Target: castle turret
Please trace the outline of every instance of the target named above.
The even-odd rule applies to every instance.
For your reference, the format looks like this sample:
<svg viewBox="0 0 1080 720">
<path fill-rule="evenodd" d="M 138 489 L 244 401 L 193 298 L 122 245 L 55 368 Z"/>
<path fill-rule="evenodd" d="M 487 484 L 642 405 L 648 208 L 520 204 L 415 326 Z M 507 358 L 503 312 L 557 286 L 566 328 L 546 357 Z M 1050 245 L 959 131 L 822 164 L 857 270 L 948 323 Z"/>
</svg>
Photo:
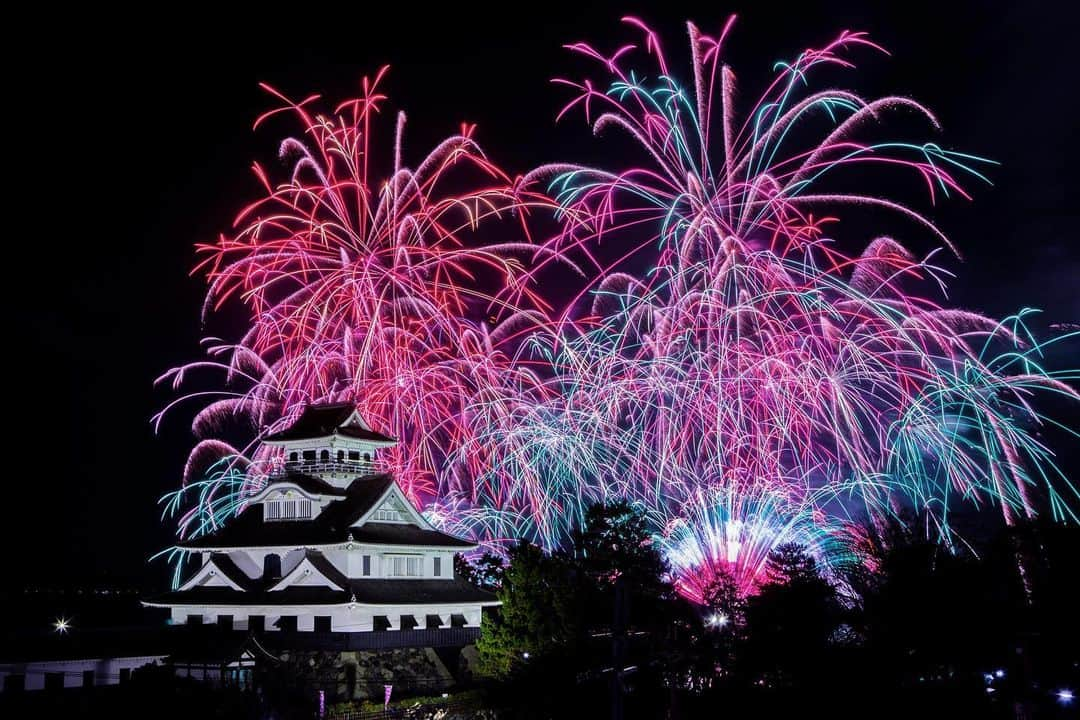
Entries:
<svg viewBox="0 0 1080 720">
<path fill-rule="evenodd" d="M 356 478 L 378 472 L 378 451 L 396 445 L 396 440 L 371 429 L 360 416 L 353 404 L 346 403 L 307 406 L 296 420 L 286 428 L 264 438 L 264 444 L 283 448 L 283 471 L 300 473 L 318 478 L 338 488 L 348 487 Z"/>
</svg>

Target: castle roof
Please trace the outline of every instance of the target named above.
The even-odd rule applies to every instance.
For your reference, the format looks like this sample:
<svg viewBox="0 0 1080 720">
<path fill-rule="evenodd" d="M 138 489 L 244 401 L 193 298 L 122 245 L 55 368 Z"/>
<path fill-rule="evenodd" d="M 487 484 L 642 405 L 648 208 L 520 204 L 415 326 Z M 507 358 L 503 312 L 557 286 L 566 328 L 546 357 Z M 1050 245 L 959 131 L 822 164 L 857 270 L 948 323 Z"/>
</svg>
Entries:
<svg viewBox="0 0 1080 720">
<path fill-rule="evenodd" d="M 284 474 L 274 478 L 263 490 L 279 485 L 286 484 L 292 484 L 313 495 L 336 496 L 346 496 L 348 493 L 347 489 L 336 486 L 318 477 L 299 472 L 288 468 Z"/>
<path fill-rule="evenodd" d="M 397 442 L 393 438 L 374 431 L 367 427 L 357 414 L 355 405 L 351 403 L 337 403 L 335 404 L 318 404 L 306 406 L 297 419 L 289 427 L 264 437 L 264 442 L 275 443 L 321 438 L 336 435 L 378 443 L 391 444 Z"/>
<path fill-rule="evenodd" d="M 179 547 L 192 550 L 256 547 L 294 547 L 342 543 L 350 540 L 370 544 L 459 548 L 471 548 L 476 544 L 432 529 L 422 528 L 412 524 L 367 522 L 358 527 L 352 527 L 383 499 L 394 485 L 393 478 L 388 473 L 357 478 L 344 490 L 333 488 L 334 492 L 320 493 L 342 495 L 341 499 L 332 501 L 315 519 L 299 521 L 265 521 L 257 505 L 251 505 L 215 532 L 179 543 Z M 292 475 L 279 482 L 296 482 Z"/>
<path fill-rule="evenodd" d="M 361 526 L 351 528 L 350 533 L 353 540 L 360 543 L 378 545 L 403 545 L 457 548 L 472 548 L 475 543 L 439 531 L 420 528 L 410 524 L 367 522 Z"/>
</svg>

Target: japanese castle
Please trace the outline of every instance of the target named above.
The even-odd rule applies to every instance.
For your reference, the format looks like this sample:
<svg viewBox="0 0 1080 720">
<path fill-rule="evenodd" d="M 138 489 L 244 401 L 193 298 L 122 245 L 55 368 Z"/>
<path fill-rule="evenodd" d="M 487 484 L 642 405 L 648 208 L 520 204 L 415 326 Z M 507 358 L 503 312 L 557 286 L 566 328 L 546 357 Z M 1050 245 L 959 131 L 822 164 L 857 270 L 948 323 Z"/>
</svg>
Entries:
<svg viewBox="0 0 1080 720">
<path fill-rule="evenodd" d="M 378 452 L 397 443 L 367 426 L 351 403 L 307 406 L 292 425 L 263 439 L 265 444 L 281 448 L 283 462 L 237 517 L 213 533 L 179 544 L 201 559 L 198 568 L 177 590 L 145 602 L 149 606 L 170 608 L 172 624 L 214 624 L 234 630 L 354 633 L 479 628 L 483 607 L 499 605 L 493 594 L 476 588 L 454 574 L 455 555 L 476 548 L 475 543 L 437 531 L 415 508 L 390 475 L 379 471 Z"/>
</svg>

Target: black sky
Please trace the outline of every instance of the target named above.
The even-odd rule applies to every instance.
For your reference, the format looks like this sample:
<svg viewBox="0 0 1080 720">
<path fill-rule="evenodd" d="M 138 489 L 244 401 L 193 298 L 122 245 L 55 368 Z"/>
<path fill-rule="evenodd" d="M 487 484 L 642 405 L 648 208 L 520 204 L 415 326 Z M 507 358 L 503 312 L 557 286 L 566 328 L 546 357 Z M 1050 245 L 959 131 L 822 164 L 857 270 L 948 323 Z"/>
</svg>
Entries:
<svg viewBox="0 0 1080 720">
<path fill-rule="evenodd" d="M 564 93 L 547 81 L 553 76 L 592 70 L 560 48 L 563 43 L 586 39 L 606 48 L 636 38 L 617 21 L 622 14 L 636 13 L 663 31 L 669 54 L 678 56 L 686 47 L 682 22 L 691 17 L 707 32 L 717 30 L 730 10 L 740 14 L 729 57 L 748 96 L 775 62 L 827 41 L 844 28 L 867 30 L 893 53 L 888 60 L 865 55 L 852 84 L 861 92 L 911 95 L 936 110 L 944 126 L 942 145 L 995 158 L 994 187 L 975 187 L 975 203 L 953 202 L 931 213 L 965 253 L 951 297 L 960 306 L 1000 315 L 1028 306 L 1045 308 L 1046 322 L 1080 322 L 1077 109 L 1075 55 L 1077 12 L 1071 3 L 906 2 L 889 5 L 867 2 L 787 3 L 665 3 L 455 5 L 432 11 L 420 3 L 384 4 L 377 12 L 350 2 L 348 11 L 325 3 L 232 15 L 178 5 L 142 15 L 96 8 L 23 21 L 10 29 L 35 49 L 8 62 L 8 179 L 18 187 L 8 202 L 9 358 L 8 413 L 14 432 L 8 447 L 6 547 L 15 546 L 16 577 L 79 581 L 164 579 L 164 569 L 145 560 L 171 537 L 158 521 L 155 499 L 176 486 L 187 447 L 189 413 L 178 412 L 155 437 L 148 420 L 172 395 L 151 387 L 157 374 L 199 355 L 201 280 L 188 277 L 195 242 L 212 240 L 256 191 L 249 164 L 273 161 L 277 135 L 251 132 L 252 119 L 270 103 L 256 85 L 264 80 L 297 97 L 316 91 L 334 102 L 354 92 L 361 76 L 391 64 L 386 90 L 411 119 L 407 145 L 414 158 L 464 121 L 479 123 L 479 139 L 493 159 L 515 174 L 550 159 L 606 159 L 579 116 L 553 124 Z M 1080 366 L 1075 342 L 1050 359 L 1055 366 Z M 1076 447 L 1061 447 L 1069 467 L 1078 468 Z"/>
</svg>

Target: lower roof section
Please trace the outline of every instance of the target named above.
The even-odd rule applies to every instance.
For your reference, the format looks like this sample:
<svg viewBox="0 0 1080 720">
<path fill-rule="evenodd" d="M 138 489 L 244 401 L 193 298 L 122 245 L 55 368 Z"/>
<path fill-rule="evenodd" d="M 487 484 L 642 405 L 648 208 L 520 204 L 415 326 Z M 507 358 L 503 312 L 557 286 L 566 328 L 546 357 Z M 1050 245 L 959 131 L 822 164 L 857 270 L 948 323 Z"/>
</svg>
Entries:
<svg viewBox="0 0 1080 720">
<path fill-rule="evenodd" d="M 240 591 L 225 587 L 204 587 L 183 591 L 175 591 L 148 599 L 143 603 L 152 606 L 285 606 L 308 605 L 344 605 L 353 604 L 373 606 L 484 604 L 491 605 L 498 603 L 494 593 L 476 588 L 461 578 L 450 580 L 397 580 L 377 579 L 348 581 L 344 590 L 340 591 L 325 587 L 290 587 L 277 591 L 262 590 Z"/>
</svg>

